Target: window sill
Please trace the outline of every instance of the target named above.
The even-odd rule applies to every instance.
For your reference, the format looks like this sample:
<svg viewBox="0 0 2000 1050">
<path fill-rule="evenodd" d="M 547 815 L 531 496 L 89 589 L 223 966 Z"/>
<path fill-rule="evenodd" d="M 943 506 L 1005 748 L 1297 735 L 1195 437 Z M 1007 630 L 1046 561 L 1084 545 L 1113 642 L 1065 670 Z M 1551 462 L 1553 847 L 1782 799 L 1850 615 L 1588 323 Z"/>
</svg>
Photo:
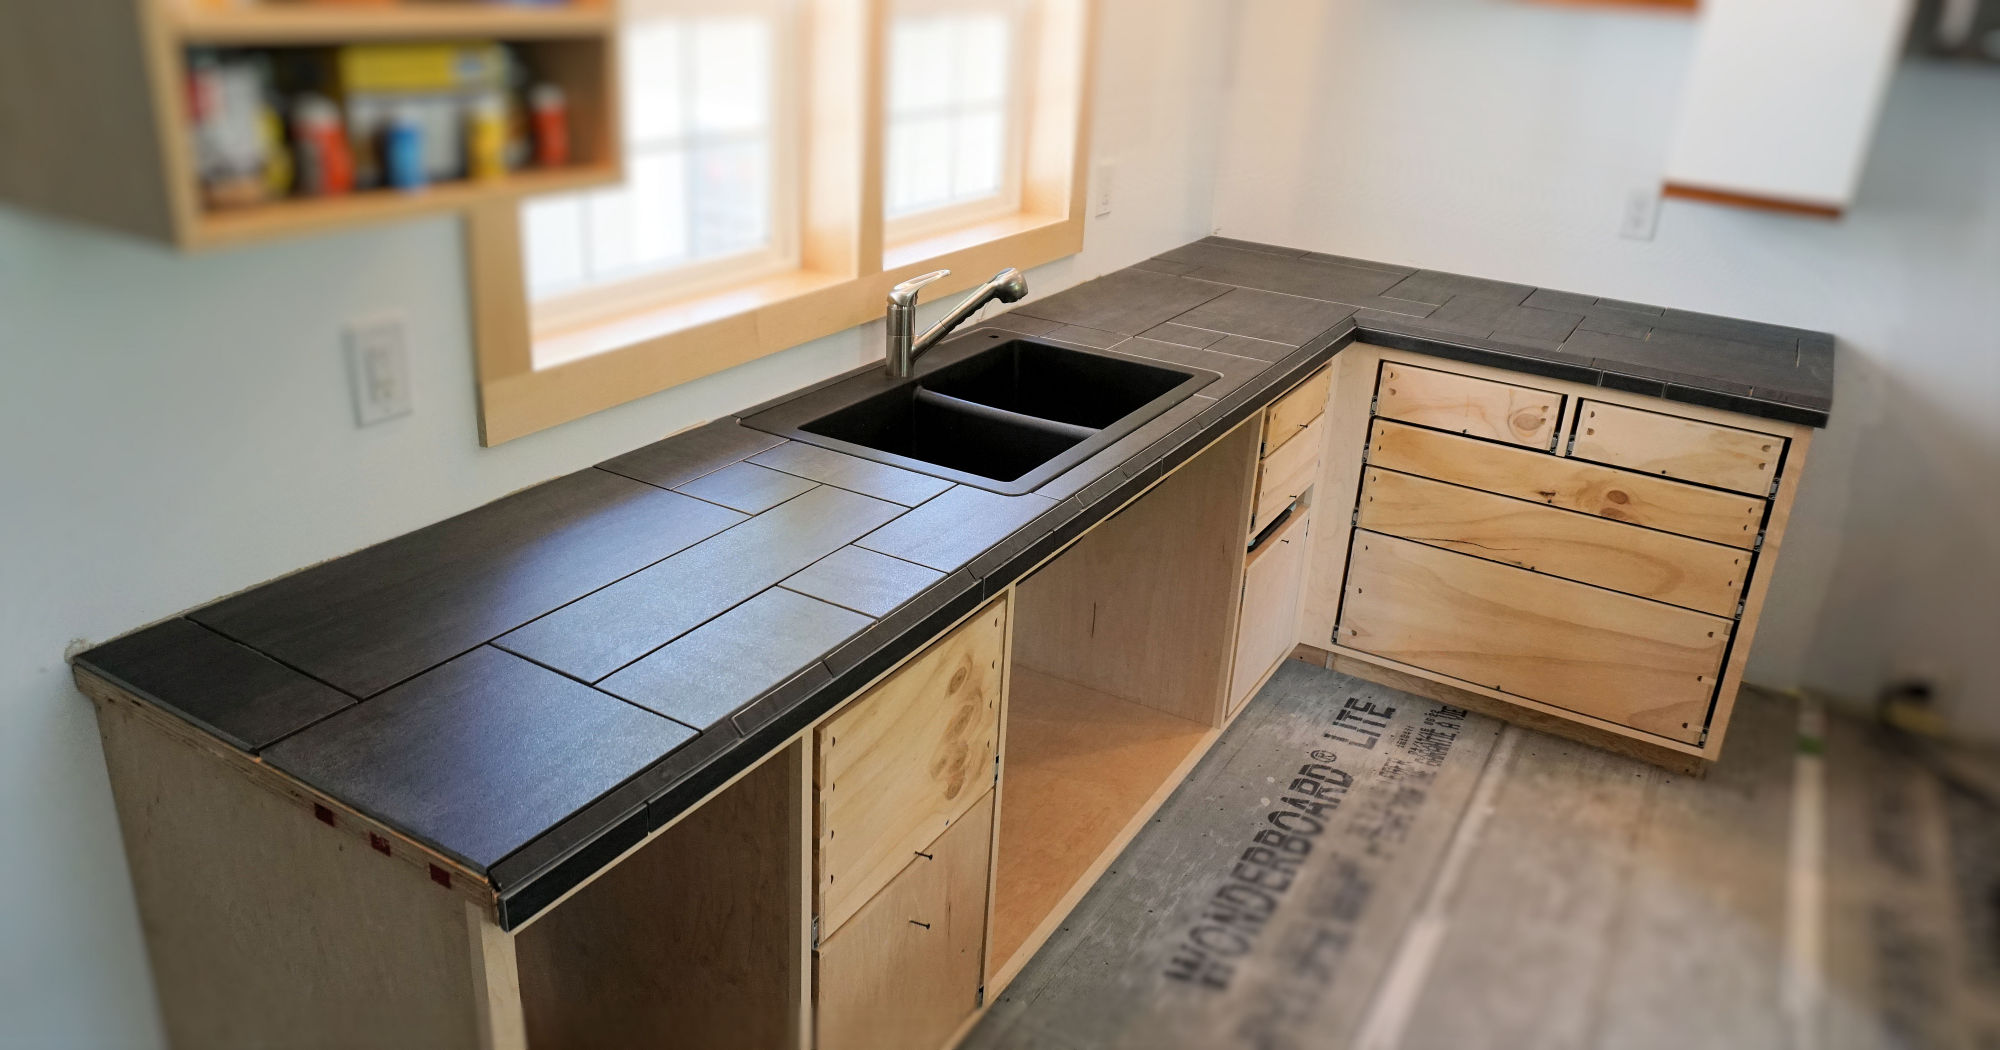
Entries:
<svg viewBox="0 0 2000 1050">
<path fill-rule="evenodd" d="M 482 334 L 482 441 L 492 446 L 850 328 L 881 315 L 888 290 L 898 282 L 930 269 L 950 269 L 953 275 L 926 289 L 930 296 L 946 295 L 975 285 L 991 273 L 1010 266 L 1028 269 L 1080 251 L 1084 224 L 1081 214 L 1062 216 L 1022 213 L 884 248 L 880 272 L 856 275 L 798 269 L 658 307 L 520 340 L 523 346 L 490 346 Z M 501 269 L 519 262 L 516 258 L 478 259 L 476 265 Z"/>
</svg>

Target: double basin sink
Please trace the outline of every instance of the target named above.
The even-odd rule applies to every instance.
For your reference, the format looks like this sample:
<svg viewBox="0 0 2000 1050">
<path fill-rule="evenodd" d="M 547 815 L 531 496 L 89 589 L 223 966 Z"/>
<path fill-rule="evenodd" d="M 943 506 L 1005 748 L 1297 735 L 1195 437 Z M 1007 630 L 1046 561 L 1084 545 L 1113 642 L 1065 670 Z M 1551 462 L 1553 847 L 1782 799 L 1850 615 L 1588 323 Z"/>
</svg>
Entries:
<svg viewBox="0 0 2000 1050">
<path fill-rule="evenodd" d="M 836 380 L 743 419 L 742 424 L 764 432 L 1008 495 L 1026 494 L 1152 420 L 1221 376 L 1213 371 L 985 331 L 972 333 L 942 344 L 920 361 L 915 376 L 892 378 L 879 366 Z"/>
</svg>

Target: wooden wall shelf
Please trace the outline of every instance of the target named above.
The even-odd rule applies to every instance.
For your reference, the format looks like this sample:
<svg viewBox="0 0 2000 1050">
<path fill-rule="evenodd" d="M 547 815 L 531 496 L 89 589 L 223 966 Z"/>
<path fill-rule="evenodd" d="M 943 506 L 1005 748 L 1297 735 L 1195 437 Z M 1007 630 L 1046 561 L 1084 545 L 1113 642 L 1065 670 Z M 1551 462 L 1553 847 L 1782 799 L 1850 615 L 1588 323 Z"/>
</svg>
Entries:
<svg viewBox="0 0 2000 1050">
<path fill-rule="evenodd" d="M 360 6 L 343 4 L 277 3 L 241 8 L 171 7 L 166 18 L 172 36 L 187 45 L 238 46 L 316 44 L 376 41 L 493 38 L 520 40 L 601 36 L 611 32 L 615 17 L 609 7 L 590 4 L 535 6 L 477 3 L 433 3 Z"/>
<path fill-rule="evenodd" d="M 623 176 L 617 117 L 615 9 L 601 0 L 542 6 L 479 2 L 354 5 L 299 1 L 230 7 L 177 0 L 74 0 L 62 4 L 3 0 L 9 31 L 0 37 L 0 200 L 195 251 L 464 209 L 483 203 L 615 183 Z M 209 207 L 201 197 L 188 101 L 187 64 L 190 48 L 333 48 L 349 43 L 489 41 L 514 45 L 538 78 L 561 85 L 569 106 L 573 166 L 525 170 L 490 179 L 437 182 L 417 191 L 378 189 L 325 197 L 286 197 L 239 207 Z"/>
</svg>

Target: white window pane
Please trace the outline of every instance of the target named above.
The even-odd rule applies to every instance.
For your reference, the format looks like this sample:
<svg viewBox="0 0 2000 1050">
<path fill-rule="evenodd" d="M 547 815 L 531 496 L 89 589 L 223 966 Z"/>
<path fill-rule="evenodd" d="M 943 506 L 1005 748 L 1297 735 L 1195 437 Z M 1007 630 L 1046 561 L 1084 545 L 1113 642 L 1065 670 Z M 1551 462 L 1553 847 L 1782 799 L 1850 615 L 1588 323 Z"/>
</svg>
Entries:
<svg viewBox="0 0 2000 1050">
<path fill-rule="evenodd" d="M 694 50 L 696 71 L 694 92 L 696 128 L 705 132 L 751 131 L 766 128 L 770 122 L 770 29 L 764 21 L 746 18 L 708 19 L 696 25 Z"/>
<path fill-rule="evenodd" d="M 893 113 L 905 113 L 951 106 L 957 83 L 952 70 L 954 58 L 954 18 L 950 16 L 904 16 L 896 19 L 892 28 L 890 106 Z"/>
<path fill-rule="evenodd" d="M 964 16 L 959 24 L 953 63 L 958 73 L 956 99 L 959 103 L 993 103 L 1003 99 L 1008 89 L 1011 45 L 1011 33 L 1008 21 L 999 14 Z"/>
<path fill-rule="evenodd" d="M 968 200 L 993 195 L 1002 189 L 1004 119 L 998 111 L 984 113 L 969 113 L 958 120 L 956 130 L 956 154 L 953 169 L 953 182 L 950 195 L 955 200 Z"/>
<path fill-rule="evenodd" d="M 621 188 L 593 191 L 586 201 L 588 241 L 587 264 L 593 278 L 600 278 L 609 273 L 622 272 L 630 267 L 633 254 L 632 235 L 632 204 L 629 189 Z"/>
<path fill-rule="evenodd" d="M 630 159 L 631 247 L 630 265 L 636 268 L 650 268 L 688 256 L 688 234 L 686 219 L 687 192 L 685 154 L 676 150 Z"/>
<path fill-rule="evenodd" d="M 884 209 L 891 215 L 904 214 L 949 201 L 953 158 L 951 119 L 946 117 L 909 118 L 892 130 L 891 141 L 889 197 Z"/>
<path fill-rule="evenodd" d="M 769 144 L 762 139 L 710 147 L 696 152 L 692 166 L 695 178 L 693 248 L 697 257 L 713 257 L 748 251 L 769 242 Z"/>
<path fill-rule="evenodd" d="M 523 249 L 527 284 L 531 300 L 582 283 L 586 276 L 583 237 L 583 204 L 579 197 L 565 195 L 526 202 L 522 211 Z"/>
<path fill-rule="evenodd" d="M 683 27 L 677 19 L 652 18 L 632 22 L 625 28 L 624 95 L 628 141 L 661 141 L 683 135 L 682 81 Z"/>
</svg>

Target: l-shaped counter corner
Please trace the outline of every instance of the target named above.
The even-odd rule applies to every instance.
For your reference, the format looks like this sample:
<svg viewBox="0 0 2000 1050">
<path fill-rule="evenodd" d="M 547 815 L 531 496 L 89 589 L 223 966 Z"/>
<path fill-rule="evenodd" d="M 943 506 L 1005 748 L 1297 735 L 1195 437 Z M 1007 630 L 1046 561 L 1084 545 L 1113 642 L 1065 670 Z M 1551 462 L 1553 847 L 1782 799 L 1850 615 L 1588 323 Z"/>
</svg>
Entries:
<svg viewBox="0 0 2000 1050">
<path fill-rule="evenodd" d="M 167 1030 L 177 1046 L 287 1043 L 505 1047 L 650 1042 L 701 1047 L 937 1048 L 957 1042 L 1283 660 L 1291 656 L 1674 767 L 1698 768 L 1719 754 L 1812 433 L 1831 407 L 1832 337 L 1808 331 L 1211 237 L 1002 315 L 957 338 L 1013 333 L 1203 368 L 1221 379 L 1030 494 L 1009 497 L 762 434 L 727 418 L 145 629 L 79 656 L 75 679 L 95 703 Z"/>
</svg>

